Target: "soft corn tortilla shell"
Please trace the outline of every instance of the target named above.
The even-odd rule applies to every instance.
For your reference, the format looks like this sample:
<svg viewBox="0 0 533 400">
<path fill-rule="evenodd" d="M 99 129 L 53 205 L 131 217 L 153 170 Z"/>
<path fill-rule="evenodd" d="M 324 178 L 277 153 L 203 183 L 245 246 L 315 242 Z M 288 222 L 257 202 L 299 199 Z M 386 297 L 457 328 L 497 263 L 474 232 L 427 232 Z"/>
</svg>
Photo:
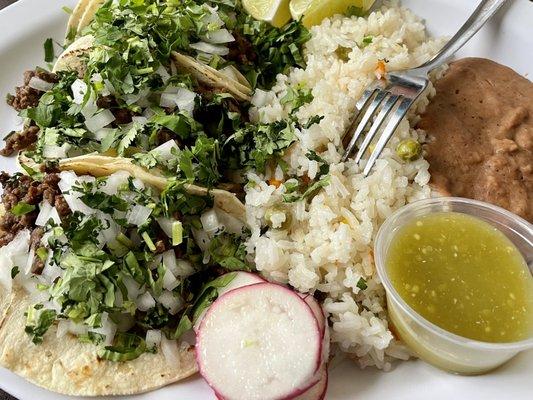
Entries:
<svg viewBox="0 0 533 400">
<path fill-rule="evenodd" d="M 81 34 L 82 30 L 92 22 L 96 13 L 106 0 L 91 0 L 85 9 L 85 10 L 82 16 L 79 21 L 77 28 L 77 34 Z"/>
<path fill-rule="evenodd" d="M 73 10 L 69 18 L 67 25 L 66 37 L 68 37 L 71 32 L 76 32 L 77 35 L 78 27 L 79 23 L 87 7 L 91 0 L 79 0 L 77 4 Z"/>
<path fill-rule="evenodd" d="M 233 95 L 237 100 L 250 102 L 251 100 L 252 89 L 233 79 L 223 74 L 211 67 L 198 62 L 191 57 L 173 51 L 172 55 L 179 68 L 192 75 L 199 81 L 209 86 L 222 89 Z"/>
<path fill-rule="evenodd" d="M 77 71 L 80 78 L 84 75 L 86 68 L 86 64 L 82 57 L 82 56 L 90 51 L 94 45 L 94 37 L 91 35 L 87 35 L 79 38 L 67 47 L 64 51 L 58 58 L 53 68 L 53 72 L 64 71 Z"/>
<path fill-rule="evenodd" d="M 6 317 L 0 327 L 0 364 L 37 385 L 62 394 L 81 396 L 104 396 L 136 394 L 156 389 L 188 377 L 198 372 L 192 347 L 182 349 L 179 354 L 179 363 L 170 364 L 160 351 L 156 354 L 145 353 L 135 360 L 120 363 L 97 359 L 95 345 L 81 343 L 73 336 L 67 335 L 58 339 L 56 326 L 52 326 L 44 337 L 44 343 L 37 345 L 33 344 L 28 335 L 24 332 L 25 322 L 24 312 L 33 302 L 22 288 L 14 288 L 13 299 Z"/>
<path fill-rule="evenodd" d="M 115 172 L 123 170 L 128 172 L 133 176 L 150 185 L 160 190 L 165 189 L 168 183 L 168 179 L 159 174 L 157 170 L 153 170 L 147 171 L 143 168 L 132 163 L 130 159 L 113 157 L 98 155 L 85 155 L 60 161 L 59 166 L 61 170 L 70 170 L 75 172 L 79 175 L 87 174 L 99 177 L 102 176 L 108 176 Z M 239 219 L 243 222 L 246 222 L 246 212 L 245 207 L 233 193 L 218 189 L 209 189 L 193 185 L 186 185 L 185 188 L 191 194 L 200 196 L 213 195 L 215 206 Z"/>
</svg>

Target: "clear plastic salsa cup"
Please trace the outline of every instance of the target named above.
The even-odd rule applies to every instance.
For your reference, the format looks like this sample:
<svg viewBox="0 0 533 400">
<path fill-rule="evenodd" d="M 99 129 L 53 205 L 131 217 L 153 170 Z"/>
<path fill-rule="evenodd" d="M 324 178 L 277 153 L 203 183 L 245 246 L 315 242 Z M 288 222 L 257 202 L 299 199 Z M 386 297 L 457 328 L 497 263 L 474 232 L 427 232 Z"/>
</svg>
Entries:
<svg viewBox="0 0 533 400">
<path fill-rule="evenodd" d="M 522 254 L 529 268 L 530 273 L 533 273 L 533 225 L 509 211 L 496 206 L 478 201 L 463 198 L 443 197 L 418 201 L 402 208 L 388 218 L 379 230 L 375 244 L 375 260 L 378 274 L 385 288 L 389 315 L 396 332 L 401 338 L 422 360 L 449 372 L 466 375 L 482 374 L 498 367 L 522 351 L 533 348 L 533 336 L 524 341 L 505 343 L 488 343 L 465 338 L 449 332 L 428 321 L 411 308 L 400 296 L 389 279 L 386 266 L 386 257 L 391 242 L 400 228 L 412 219 L 436 212 L 456 212 L 471 215 L 491 224 L 507 236 Z"/>
</svg>

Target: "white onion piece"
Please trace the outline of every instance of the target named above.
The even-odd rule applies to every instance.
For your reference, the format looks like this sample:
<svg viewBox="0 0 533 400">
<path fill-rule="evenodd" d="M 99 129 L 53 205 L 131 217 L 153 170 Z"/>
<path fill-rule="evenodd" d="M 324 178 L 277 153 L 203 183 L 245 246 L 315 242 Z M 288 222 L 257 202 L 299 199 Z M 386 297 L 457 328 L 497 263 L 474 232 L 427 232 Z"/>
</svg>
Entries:
<svg viewBox="0 0 533 400">
<path fill-rule="evenodd" d="M 160 330 L 149 330 L 146 332 L 146 336 L 145 340 L 147 348 L 152 348 L 157 347 L 160 345 L 162 338 L 162 334 Z"/>
<path fill-rule="evenodd" d="M 107 79 L 104 79 L 104 84 L 106 89 L 109 95 L 110 94 L 115 94 L 116 92 L 115 88 L 114 87 L 111 82 Z M 103 95 L 103 92 L 102 93 Z"/>
<path fill-rule="evenodd" d="M 165 290 L 158 298 L 157 301 L 162 305 L 169 310 L 170 314 L 174 315 L 182 308 L 184 304 L 182 299 L 177 297 L 170 291 Z"/>
<path fill-rule="evenodd" d="M 160 217 L 156 219 L 156 220 L 163 231 L 169 238 L 172 238 L 172 228 L 174 220 L 164 217 Z"/>
<path fill-rule="evenodd" d="M 81 200 L 75 195 L 73 194 L 64 194 L 63 196 L 68 205 L 72 212 L 74 212 L 78 211 L 86 215 L 91 215 L 95 213 L 95 210 L 89 207 Z"/>
<path fill-rule="evenodd" d="M 152 211 L 153 210 L 145 206 L 139 205 L 135 205 L 128 211 L 127 216 L 127 222 L 134 225 L 139 226 L 143 225 L 148 219 Z"/>
<path fill-rule="evenodd" d="M 171 76 L 168 72 L 164 66 L 160 65 L 156 71 L 157 74 L 161 77 L 164 84 L 166 84 L 170 78 Z"/>
<path fill-rule="evenodd" d="M 190 276 L 195 273 L 195 270 L 193 266 L 189 261 L 183 260 L 178 260 L 177 263 L 177 272 L 175 276 L 181 278 L 186 278 Z"/>
<path fill-rule="evenodd" d="M 150 270 L 154 270 L 158 268 L 162 261 L 163 257 L 161 254 L 158 254 L 150 263 L 149 261 L 148 267 Z"/>
<path fill-rule="evenodd" d="M 120 227 L 109 215 L 102 212 L 98 210 L 97 214 L 100 219 L 103 223 L 103 226 L 108 228 L 102 230 L 100 233 L 103 237 L 105 243 L 110 243 L 116 239 L 120 232 Z"/>
<path fill-rule="evenodd" d="M 173 274 L 171 270 L 167 268 L 163 277 L 163 288 L 170 291 L 174 290 L 177 286 L 179 286 L 180 282 Z"/>
<path fill-rule="evenodd" d="M 71 145 L 67 143 L 62 144 L 61 146 L 45 144 L 43 147 L 43 157 L 46 158 L 52 159 L 59 158 L 66 158 L 68 150 L 70 150 Z"/>
<path fill-rule="evenodd" d="M 105 109 L 85 119 L 85 124 L 87 129 L 93 133 L 97 132 L 111 123 L 116 119 L 110 110 Z"/>
<path fill-rule="evenodd" d="M 223 228 L 223 226 L 219 220 L 218 216 L 215 209 L 210 209 L 212 210 L 207 211 L 202 214 L 200 218 L 202 225 L 203 229 L 209 234 L 213 234 Z"/>
<path fill-rule="evenodd" d="M 144 125 L 148 122 L 148 118 L 147 118 L 143 116 L 133 116 L 132 118 L 132 122 L 140 124 L 140 125 Z"/>
<path fill-rule="evenodd" d="M 226 29 L 221 29 L 213 31 L 207 33 L 203 38 L 203 40 L 209 43 L 214 44 L 222 44 L 231 42 L 235 41 L 235 37 Z"/>
<path fill-rule="evenodd" d="M 108 313 L 104 312 L 102 315 L 102 326 L 98 328 L 92 330 L 92 331 L 100 334 L 105 335 L 104 345 L 108 346 L 112 344 L 117 330 L 117 326 L 109 317 Z"/>
<path fill-rule="evenodd" d="M 166 161 L 170 160 L 170 159 L 175 156 L 172 154 L 172 149 L 180 150 L 177 144 L 174 139 L 173 141 L 172 139 L 151 150 L 153 151 L 150 152 L 157 153 L 160 159 Z"/>
<path fill-rule="evenodd" d="M 177 367 L 179 367 L 180 363 L 180 354 L 177 341 L 175 340 L 170 340 L 165 337 L 165 335 L 162 335 L 161 340 L 161 351 L 167 362 L 167 363 Z"/>
<path fill-rule="evenodd" d="M 93 134 L 94 139 L 101 142 L 104 139 L 115 131 L 115 129 L 111 128 L 102 128 Z"/>
<path fill-rule="evenodd" d="M 112 174 L 105 180 L 105 184 L 98 189 L 108 195 L 116 195 L 120 186 L 127 184 L 130 174 L 125 171 L 119 171 Z"/>
<path fill-rule="evenodd" d="M 143 182 L 139 179 L 135 178 L 133 180 L 133 185 L 136 189 L 141 190 L 145 188 L 145 186 Z"/>
<path fill-rule="evenodd" d="M 136 299 L 140 293 L 140 287 L 138 283 L 132 278 L 129 276 L 125 276 L 122 281 L 127 290 L 128 296 L 129 299 L 132 300 Z"/>
<path fill-rule="evenodd" d="M 218 208 L 217 207 L 216 213 L 220 222 L 224 227 L 227 232 L 235 234 L 241 234 L 244 228 L 244 223 L 240 220 L 232 215 Z"/>
<path fill-rule="evenodd" d="M 149 292 L 145 292 L 145 293 L 138 297 L 135 301 L 137 308 L 141 311 L 147 311 L 155 306 L 156 304 L 155 300 Z"/>
<path fill-rule="evenodd" d="M 47 222 L 50 218 L 52 207 L 48 201 L 43 201 L 40 205 L 40 210 L 35 222 L 36 227 L 37 226 L 45 226 Z"/>
<path fill-rule="evenodd" d="M 206 231 L 202 229 L 203 230 L 197 230 L 199 229 L 192 228 L 192 233 L 195 240 L 197 244 L 200 248 L 202 251 L 206 251 L 209 247 L 210 241 L 210 239 Z"/>
<path fill-rule="evenodd" d="M 163 107 L 168 108 L 174 107 L 176 106 L 175 97 L 176 97 L 174 93 L 163 93 L 160 98 L 159 106 Z"/>
<path fill-rule="evenodd" d="M 192 48 L 200 52 L 204 52 L 204 53 L 222 56 L 225 56 L 229 54 L 229 48 L 222 46 L 204 42 L 198 42 L 188 45 Z"/>
<path fill-rule="evenodd" d="M 57 326 L 56 335 L 57 338 L 61 338 L 65 336 L 68 333 L 69 329 L 69 322 L 68 320 L 60 319 Z"/>
<path fill-rule="evenodd" d="M 217 9 L 216 7 L 211 7 L 205 4 L 204 3 L 204 7 L 209 9 L 210 11 L 211 12 L 205 14 L 202 18 L 202 22 L 211 27 L 215 27 L 219 28 L 223 26 L 224 26 L 224 22 L 218 14 Z"/>
<path fill-rule="evenodd" d="M 42 272 L 42 276 L 46 278 L 47 278 L 50 283 L 50 284 L 54 283 L 56 279 L 63 276 L 64 272 L 61 268 L 51 261 L 51 250 L 49 250 L 49 255 L 47 259 L 46 264 Z"/>
<path fill-rule="evenodd" d="M 86 94 L 88 89 L 87 85 L 84 81 L 80 79 L 76 79 L 71 86 L 71 89 L 73 93 L 73 101 L 74 103 L 79 105 L 83 103 L 83 100 Z"/>
<path fill-rule="evenodd" d="M 52 89 L 54 85 L 53 83 L 47 82 L 36 76 L 33 76 L 28 83 L 28 86 L 36 90 L 40 91 L 45 92 Z"/>
<path fill-rule="evenodd" d="M 91 92 L 91 95 L 87 101 L 84 105 L 81 110 L 81 114 L 83 115 L 85 119 L 90 118 L 97 113 L 98 109 L 98 107 L 95 100 L 94 96 Z"/>
<path fill-rule="evenodd" d="M 178 276 L 179 271 L 177 265 L 177 259 L 175 253 L 173 249 L 163 252 L 162 255 L 162 260 L 164 265 L 167 269 L 167 270 L 171 272 L 174 277 L 178 277 L 179 275 Z"/>
<path fill-rule="evenodd" d="M 35 255 L 35 247 L 31 247 L 29 252 L 27 261 L 23 272 L 25 275 L 29 275 L 31 273 L 31 269 L 33 264 L 33 262 Z"/>
<path fill-rule="evenodd" d="M 179 88 L 177 93 L 176 104 L 180 111 L 185 111 L 192 115 L 195 105 L 196 93 L 184 88 Z"/>
</svg>

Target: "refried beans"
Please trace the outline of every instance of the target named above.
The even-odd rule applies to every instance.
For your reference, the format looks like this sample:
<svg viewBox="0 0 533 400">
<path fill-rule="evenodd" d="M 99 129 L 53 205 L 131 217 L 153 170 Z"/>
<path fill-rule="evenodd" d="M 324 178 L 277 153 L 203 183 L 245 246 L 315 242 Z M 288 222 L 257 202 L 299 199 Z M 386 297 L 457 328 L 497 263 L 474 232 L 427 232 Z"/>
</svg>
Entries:
<svg viewBox="0 0 533 400">
<path fill-rule="evenodd" d="M 509 68 L 487 59 L 477 58 L 465 58 L 452 63 L 443 78 L 436 82 L 436 94 L 417 126 L 428 133 L 428 143 L 424 146 L 432 177 L 432 182 L 436 189 L 448 195 L 466 197 L 488 202 L 506 208 L 533 223 L 533 204 L 530 200 L 533 190 L 533 83 Z"/>
</svg>

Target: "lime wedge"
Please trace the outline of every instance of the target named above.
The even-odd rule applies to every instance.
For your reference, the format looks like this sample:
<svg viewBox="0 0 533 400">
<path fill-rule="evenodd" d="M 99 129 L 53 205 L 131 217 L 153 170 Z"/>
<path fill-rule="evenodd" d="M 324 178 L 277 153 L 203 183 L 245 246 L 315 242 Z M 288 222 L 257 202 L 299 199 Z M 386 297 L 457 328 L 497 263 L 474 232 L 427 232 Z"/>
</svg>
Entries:
<svg viewBox="0 0 533 400">
<path fill-rule="evenodd" d="M 289 6 L 292 17 L 295 20 L 299 20 L 305 12 L 306 12 L 313 2 L 313 0 L 291 0 Z"/>
<path fill-rule="evenodd" d="M 289 9 L 289 0 L 243 0 L 242 3 L 245 10 L 253 17 L 258 20 L 269 22 L 271 24 L 276 27 L 282 27 L 292 18 Z"/>
<path fill-rule="evenodd" d="M 312 0 L 306 11 L 303 12 L 303 24 L 308 28 L 312 26 L 320 24 L 325 19 L 337 14 L 344 14 L 351 13 L 357 15 L 364 15 L 371 7 L 376 0 Z M 293 0 L 291 1 L 303 2 L 303 0 Z"/>
</svg>

